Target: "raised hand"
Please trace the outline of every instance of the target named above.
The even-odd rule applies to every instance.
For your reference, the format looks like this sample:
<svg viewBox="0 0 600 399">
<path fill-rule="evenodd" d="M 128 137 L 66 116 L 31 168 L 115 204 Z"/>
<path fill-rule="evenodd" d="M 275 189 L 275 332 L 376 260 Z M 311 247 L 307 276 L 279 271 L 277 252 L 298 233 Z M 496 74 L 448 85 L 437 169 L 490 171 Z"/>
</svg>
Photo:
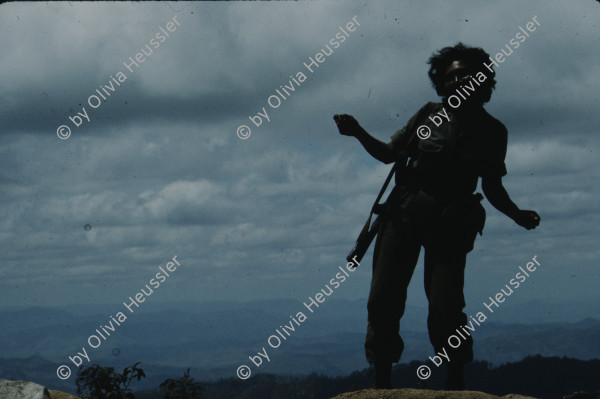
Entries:
<svg viewBox="0 0 600 399">
<path fill-rule="evenodd" d="M 346 114 L 342 114 L 340 115 L 336 114 L 333 118 L 338 128 L 340 134 L 348 136 L 356 136 L 362 129 L 358 123 L 355 118 L 350 115 Z"/>
</svg>

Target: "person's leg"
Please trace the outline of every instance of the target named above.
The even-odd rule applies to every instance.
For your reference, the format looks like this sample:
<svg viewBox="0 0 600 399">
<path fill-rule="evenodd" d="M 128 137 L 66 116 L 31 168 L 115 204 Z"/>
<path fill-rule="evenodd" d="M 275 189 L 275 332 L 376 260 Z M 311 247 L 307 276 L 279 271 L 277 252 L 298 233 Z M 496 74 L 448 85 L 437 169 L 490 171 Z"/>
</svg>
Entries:
<svg viewBox="0 0 600 399">
<path fill-rule="evenodd" d="M 388 222 L 383 224 L 377 238 L 374 254 L 373 272 L 370 292 L 368 302 L 368 323 L 365 344 L 366 357 L 368 362 L 375 365 L 376 370 L 376 388 L 391 388 L 391 364 L 399 361 L 404 345 L 399 333 L 399 322 L 404 312 L 407 288 L 419 256 L 420 246 L 408 231 L 408 226 L 404 224 L 399 224 L 399 232 L 394 228 L 394 223 Z"/>
<path fill-rule="evenodd" d="M 461 329 L 467 322 L 467 316 L 461 311 L 465 306 L 463 291 L 464 281 L 464 271 L 467 254 L 434 246 L 425 248 L 425 289 L 429 304 L 428 325 L 430 340 L 436 352 L 447 354 L 449 358 L 448 369 L 448 377 L 446 381 L 446 388 L 454 390 L 464 390 L 464 382 L 463 373 L 464 365 L 473 359 L 473 342 L 472 337 Z"/>
</svg>

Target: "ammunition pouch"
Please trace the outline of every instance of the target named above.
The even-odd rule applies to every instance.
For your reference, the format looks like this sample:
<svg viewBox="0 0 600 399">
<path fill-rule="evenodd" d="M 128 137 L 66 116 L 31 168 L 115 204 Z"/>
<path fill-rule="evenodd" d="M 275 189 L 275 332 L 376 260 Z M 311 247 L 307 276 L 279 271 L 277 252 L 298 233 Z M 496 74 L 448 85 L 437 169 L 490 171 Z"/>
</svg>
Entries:
<svg viewBox="0 0 600 399">
<path fill-rule="evenodd" d="M 467 253 L 472 250 L 477 234 L 482 235 L 486 217 L 486 213 L 484 208 L 481 204 L 483 197 L 481 193 L 476 193 L 464 198 L 450 202 L 441 209 L 441 221 L 442 231 L 448 234 L 454 235 L 453 240 L 455 245 L 462 248 Z"/>
</svg>

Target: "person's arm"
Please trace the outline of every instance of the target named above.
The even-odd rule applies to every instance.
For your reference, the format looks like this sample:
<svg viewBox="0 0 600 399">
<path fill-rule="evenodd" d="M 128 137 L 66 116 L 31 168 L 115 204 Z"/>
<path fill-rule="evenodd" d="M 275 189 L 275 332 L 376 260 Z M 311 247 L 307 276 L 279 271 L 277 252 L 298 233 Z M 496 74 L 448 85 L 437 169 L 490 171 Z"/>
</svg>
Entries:
<svg viewBox="0 0 600 399">
<path fill-rule="evenodd" d="M 516 204 L 511 200 L 502 183 L 502 178 L 498 176 L 499 177 L 482 177 L 482 188 L 486 197 L 494 207 L 512 219 L 521 226 L 529 230 L 538 226 L 540 222 L 540 217 L 535 211 L 529 210 L 520 210 Z"/>
<path fill-rule="evenodd" d="M 375 138 L 365 131 L 352 116 L 345 114 L 340 115 L 334 115 L 334 119 L 337 125 L 340 134 L 350 136 L 356 137 L 368 153 L 376 159 L 386 164 L 394 162 L 397 160 L 398 155 L 392 142 L 385 143 Z"/>
</svg>

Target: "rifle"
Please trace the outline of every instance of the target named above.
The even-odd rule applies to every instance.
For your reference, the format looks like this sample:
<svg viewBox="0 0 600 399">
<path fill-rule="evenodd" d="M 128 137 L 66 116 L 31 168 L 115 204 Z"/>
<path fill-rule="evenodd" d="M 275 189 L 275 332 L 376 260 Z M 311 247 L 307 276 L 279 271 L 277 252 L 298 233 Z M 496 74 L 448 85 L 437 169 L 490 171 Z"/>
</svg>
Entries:
<svg viewBox="0 0 600 399">
<path fill-rule="evenodd" d="M 400 175 L 399 172 L 403 172 L 407 165 L 407 161 L 409 156 L 409 149 L 416 137 L 420 137 L 414 130 L 405 146 L 403 151 L 399 152 L 399 157 L 390 172 L 372 208 L 368 219 L 358 237 L 355 245 L 346 258 L 348 262 L 355 263 L 354 257 L 360 262 L 368 249 L 371 243 L 376 235 L 384 217 L 386 217 L 385 212 L 393 192 L 389 195 L 384 204 L 378 204 L 387 187 L 394 173 L 396 173 L 396 185 L 398 186 L 402 181 L 405 176 Z M 430 114 L 437 105 L 431 102 L 421 109 L 413 126 L 417 126 L 419 120 L 423 120 L 426 115 Z M 372 225 L 371 220 L 373 213 L 378 215 Z M 356 263 L 354 267 L 359 266 Z"/>
<path fill-rule="evenodd" d="M 393 192 L 388 197 L 385 203 L 379 204 L 380 200 L 387 188 L 392 177 L 397 170 L 405 167 L 408 157 L 408 153 L 404 151 L 400 153 L 400 158 L 394 165 L 387 177 L 383 186 L 372 207 L 368 218 L 356 241 L 355 245 L 349 253 L 346 258 L 347 261 L 355 264 L 355 267 L 361 261 L 376 235 L 382 222 L 382 218 L 387 217 L 384 213 L 386 210 L 388 202 Z M 371 225 L 372 214 L 378 215 Z"/>
<path fill-rule="evenodd" d="M 346 258 L 347 261 L 355 264 L 354 268 L 359 264 L 378 232 L 379 228 L 381 224 L 381 219 L 380 219 L 383 215 L 373 212 L 378 215 L 370 226 L 367 230 L 363 229 L 359 235 L 356 241 L 355 245 L 349 253 Z M 365 226 L 366 228 L 368 225 L 370 218 Z M 382 205 L 388 204 L 387 202 Z"/>
</svg>

